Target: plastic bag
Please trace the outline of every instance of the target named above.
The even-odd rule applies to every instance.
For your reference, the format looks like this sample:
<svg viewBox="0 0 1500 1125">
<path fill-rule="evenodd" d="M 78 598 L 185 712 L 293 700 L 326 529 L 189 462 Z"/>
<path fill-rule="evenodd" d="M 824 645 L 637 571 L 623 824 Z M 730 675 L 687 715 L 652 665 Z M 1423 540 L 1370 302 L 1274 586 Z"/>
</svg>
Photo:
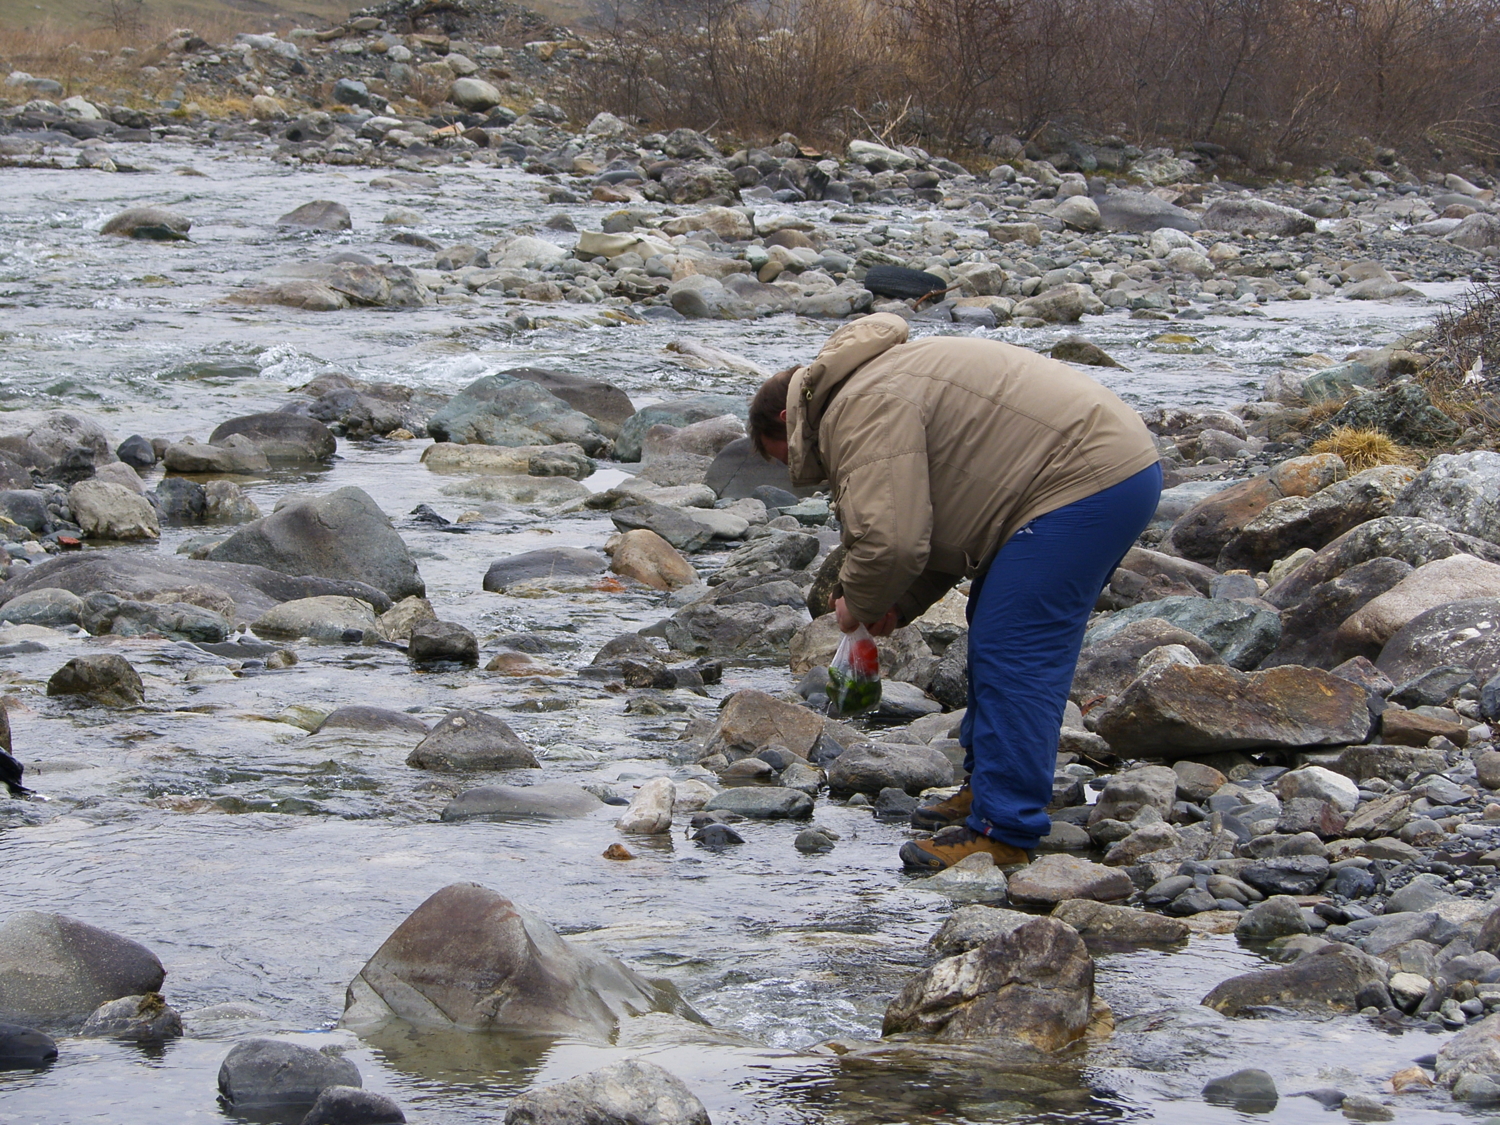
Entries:
<svg viewBox="0 0 1500 1125">
<path fill-rule="evenodd" d="M 871 710 L 879 705 L 881 698 L 879 654 L 875 641 L 864 626 L 860 625 L 854 632 L 844 634 L 828 672 L 829 714 L 845 717 L 854 716 Z"/>
</svg>

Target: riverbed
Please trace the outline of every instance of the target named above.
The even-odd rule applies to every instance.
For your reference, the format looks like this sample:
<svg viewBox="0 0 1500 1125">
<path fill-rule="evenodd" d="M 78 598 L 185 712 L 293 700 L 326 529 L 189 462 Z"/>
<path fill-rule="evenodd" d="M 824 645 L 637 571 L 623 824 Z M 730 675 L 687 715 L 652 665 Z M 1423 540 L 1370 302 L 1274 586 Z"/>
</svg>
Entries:
<svg viewBox="0 0 1500 1125">
<path fill-rule="evenodd" d="M 500 713 L 540 755 L 544 778 L 606 784 L 628 798 L 632 784 L 681 767 L 673 744 L 689 720 L 745 686 L 780 692 L 794 683 L 783 665 L 730 666 L 705 698 L 678 691 L 664 714 L 627 714 L 627 699 L 574 674 L 606 640 L 667 616 L 667 596 L 593 581 L 526 598 L 484 593 L 479 582 L 491 561 L 540 546 L 600 547 L 613 528 L 600 513 L 562 515 L 451 497 L 418 460 L 426 441 L 343 442 L 326 472 L 269 474 L 244 485 L 264 512 L 284 496 L 357 485 L 376 497 L 412 549 L 439 617 L 474 629 L 484 651 L 509 632 L 545 637 L 547 674 L 516 678 L 480 671 L 417 674 L 393 648 L 297 645 L 298 665 L 281 672 L 235 667 L 188 644 L 57 634 L 39 651 L 0 656 L 17 755 L 45 802 L 4 802 L 5 910 L 57 911 L 144 942 L 168 967 L 165 995 L 185 1015 L 188 1035 L 157 1050 L 70 1037 L 50 1071 L 0 1073 L 0 1122 L 47 1124 L 220 1121 L 214 1074 L 229 1046 L 247 1035 L 296 1032 L 306 1043 L 345 1045 L 369 1087 L 396 1097 L 413 1123 L 499 1121 L 512 1094 L 635 1053 L 653 1057 L 693 1086 L 718 1124 L 931 1121 L 1237 1121 L 1197 1096 L 1206 1079 L 1251 1065 L 1271 1071 L 1284 1094 L 1323 1086 L 1380 1096 L 1390 1075 L 1440 1046 L 1443 1036 L 1388 1033 L 1361 1019 L 1227 1021 L 1197 1004 L 1214 983 L 1263 963 L 1230 936 L 1198 935 L 1184 951 L 1102 954 L 1097 987 L 1122 1027 L 1111 1042 L 1032 1073 L 913 1058 L 856 1066 L 808 1049 L 830 1038 L 877 1039 L 885 1004 L 931 956 L 925 945 L 951 908 L 947 899 L 915 888 L 895 860 L 906 830 L 820 798 L 815 820 L 841 833 L 834 852 L 807 857 L 791 847 L 797 826 L 752 821 L 742 847 L 714 851 L 677 836 L 630 842 L 635 861 L 604 860 L 618 808 L 563 823 L 441 824 L 437 813 L 464 784 L 405 766 L 407 747 L 305 733 L 296 716 L 358 703 L 407 710 L 431 723 L 460 705 Z M 833 324 L 783 315 L 752 322 L 639 320 L 608 307 L 471 297 L 417 310 L 354 309 L 324 313 L 225 305 L 223 298 L 267 269 L 344 250 L 427 269 L 433 253 L 393 241 L 392 209 L 417 209 L 430 239 L 485 245 L 517 232 L 570 241 L 542 224 L 562 213 L 579 229 L 597 229 L 606 204 L 548 205 L 524 172 L 458 164 L 423 170 L 432 188 L 371 187 L 379 170 L 285 167 L 265 149 L 154 144 L 123 155 L 156 170 L 112 175 L 86 170 L 9 169 L 0 174 L 0 408 L 88 412 L 116 436 L 204 437 L 221 420 L 283 405 L 298 386 L 326 371 L 450 393 L 483 375 L 524 364 L 603 378 L 625 389 L 637 405 L 709 389 L 748 395 L 754 379 L 686 368 L 665 347 L 678 338 L 713 344 L 773 370 L 811 355 Z M 722 1036 L 637 1036 L 610 1048 L 568 1042 L 520 1045 L 434 1037 L 363 1042 L 336 1027 L 346 985 L 394 927 L 433 892 L 456 881 L 477 881 L 523 903 L 572 939 L 598 944 L 648 976 L 669 979 Z M 1037 349 L 1078 330 L 1125 365 L 1091 372 L 1136 406 L 1226 406 L 1255 398 L 1266 377 L 1295 358 L 1388 343 L 1425 320 L 1459 285 L 1418 285 L 1426 300 L 1277 302 L 1258 314 L 1165 325 L 1116 313 L 1069 328 L 990 330 L 990 336 Z M 142 671 L 148 705 L 119 713 L 47 699 L 45 681 L 72 654 L 117 650 Z M 190 243 L 152 243 L 99 237 L 110 214 L 140 204 L 167 206 L 194 219 Z M 276 216 L 314 198 L 346 203 L 355 229 L 335 236 L 277 229 Z M 1452 1121 L 1467 1113 L 1442 1094 L 1403 1094 L 1400 1121 Z M 1326 1121 L 1316 1100 L 1284 1096 L 1272 1120 Z M 469 521 L 440 529 L 409 517 L 419 503 Z M 1168 328 L 1197 338 L 1193 350 L 1163 350 L 1152 341 Z M 195 532 L 168 528 L 157 545 L 116 549 L 173 552 Z M 889 207 L 863 206 L 873 225 L 910 219 Z M 604 463 L 595 488 L 629 471 Z M 958 331 L 933 321 L 913 332 Z"/>
</svg>

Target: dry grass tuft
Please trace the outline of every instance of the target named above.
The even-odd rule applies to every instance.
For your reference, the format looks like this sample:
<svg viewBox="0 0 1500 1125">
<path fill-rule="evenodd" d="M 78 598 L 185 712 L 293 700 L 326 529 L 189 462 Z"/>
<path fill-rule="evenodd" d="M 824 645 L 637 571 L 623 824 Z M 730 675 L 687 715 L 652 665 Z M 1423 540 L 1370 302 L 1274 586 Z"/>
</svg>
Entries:
<svg viewBox="0 0 1500 1125">
<path fill-rule="evenodd" d="M 1344 403 L 1336 400 L 1325 400 L 1312 404 L 1308 409 L 1308 416 L 1304 425 L 1309 428 L 1321 424 L 1329 419 L 1343 407 Z"/>
<path fill-rule="evenodd" d="M 1315 454 L 1332 453 L 1341 457 L 1351 474 L 1383 465 L 1410 465 L 1416 463 L 1416 458 L 1410 450 L 1398 444 L 1382 431 L 1341 426 L 1334 429 L 1330 435 L 1315 443 L 1309 451 Z"/>
</svg>

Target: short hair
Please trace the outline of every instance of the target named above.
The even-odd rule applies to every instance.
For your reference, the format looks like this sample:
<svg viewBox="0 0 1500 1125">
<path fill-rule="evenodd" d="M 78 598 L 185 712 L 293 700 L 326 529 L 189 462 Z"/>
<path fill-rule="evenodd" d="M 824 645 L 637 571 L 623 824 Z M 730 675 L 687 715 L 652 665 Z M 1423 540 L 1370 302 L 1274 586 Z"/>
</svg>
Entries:
<svg viewBox="0 0 1500 1125">
<path fill-rule="evenodd" d="M 789 385 L 792 377 L 798 368 L 794 366 L 780 371 L 765 381 L 751 400 L 748 416 L 747 429 L 753 446 L 764 460 L 772 460 L 765 446 L 765 440 L 786 441 L 788 436 L 786 425 L 780 416 L 787 408 Z"/>
</svg>

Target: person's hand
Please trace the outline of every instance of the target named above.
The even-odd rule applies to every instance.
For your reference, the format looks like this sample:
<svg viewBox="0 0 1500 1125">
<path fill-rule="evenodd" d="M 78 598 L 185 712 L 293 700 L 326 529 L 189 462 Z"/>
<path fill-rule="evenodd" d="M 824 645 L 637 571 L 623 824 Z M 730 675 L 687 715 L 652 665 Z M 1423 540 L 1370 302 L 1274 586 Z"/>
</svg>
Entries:
<svg viewBox="0 0 1500 1125">
<path fill-rule="evenodd" d="M 897 610 L 893 607 L 875 622 L 865 624 L 867 631 L 873 636 L 879 637 L 889 635 L 900 625 Z M 843 633 L 852 633 L 862 624 L 847 607 L 844 598 L 840 597 L 834 601 L 834 609 L 839 627 Z"/>
</svg>

